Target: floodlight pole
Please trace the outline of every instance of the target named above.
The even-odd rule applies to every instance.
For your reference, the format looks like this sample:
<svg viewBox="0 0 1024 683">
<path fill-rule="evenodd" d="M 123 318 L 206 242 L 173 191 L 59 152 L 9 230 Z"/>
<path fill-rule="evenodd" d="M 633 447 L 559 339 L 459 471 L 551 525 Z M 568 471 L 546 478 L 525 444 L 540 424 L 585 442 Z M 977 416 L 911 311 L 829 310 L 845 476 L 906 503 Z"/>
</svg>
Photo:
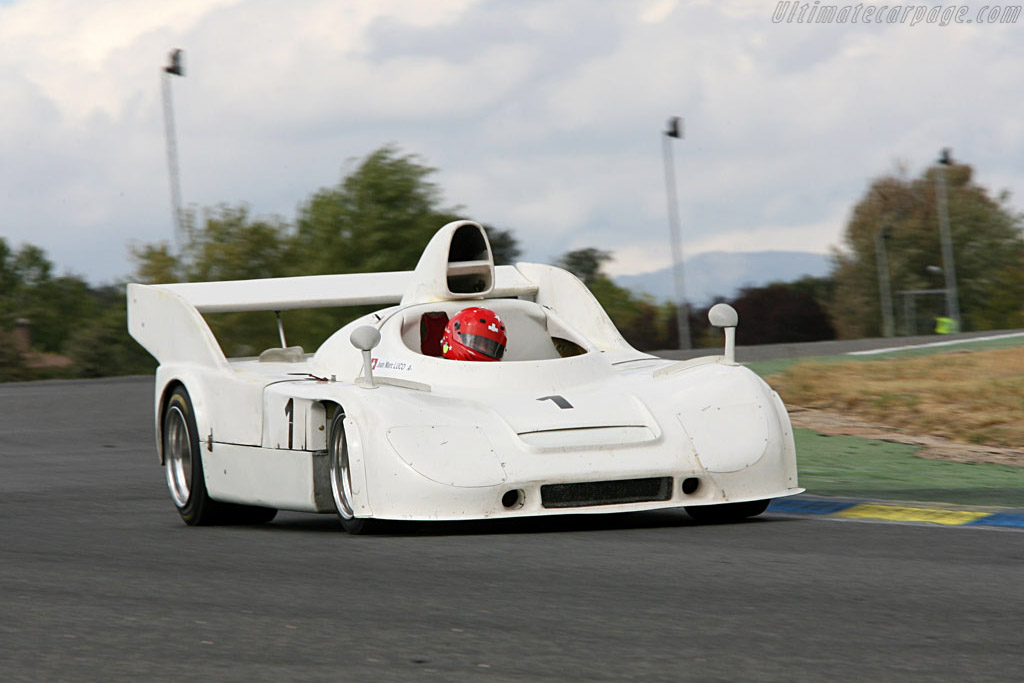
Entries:
<svg viewBox="0 0 1024 683">
<path fill-rule="evenodd" d="M 954 259 L 947 199 L 947 189 L 946 168 L 953 164 L 950 149 L 946 148 L 940 151 L 939 164 L 936 175 L 936 192 L 943 263 L 943 269 L 945 277 L 945 288 L 948 317 L 954 321 L 956 331 L 961 331 L 961 324 Z"/>
<path fill-rule="evenodd" d="M 675 291 L 679 340 L 679 347 L 682 351 L 691 349 L 687 302 L 685 296 L 685 284 L 682 243 L 680 233 L 678 203 L 674 167 L 674 161 L 671 139 L 683 139 L 683 120 L 679 117 L 671 117 L 668 122 L 668 127 L 663 133 L 663 147 L 670 233 L 673 263 L 673 279 Z"/>
<path fill-rule="evenodd" d="M 886 244 L 891 234 L 891 227 L 885 225 L 876 235 L 876 257 L 878 272 L 883 325 L 883 337 L 891 337 L 894 333 L 894 323 L 893 306 L 890 283 L 890 273 L 887 258 Z"/>
<path fill-rule="evenodd" d="M 174 229 L 175 244 L 180 252 L 182 247 L 184 235 L 184 212 L 182 206 L 177 149 L 176 140 L 171 89 L 171 76 L 179 76 L 184 77 L 183 50 L 175 49 L 169 53 L 169 64 L 162 68 L 162 87 L 165 129 Z"/>
</svg>

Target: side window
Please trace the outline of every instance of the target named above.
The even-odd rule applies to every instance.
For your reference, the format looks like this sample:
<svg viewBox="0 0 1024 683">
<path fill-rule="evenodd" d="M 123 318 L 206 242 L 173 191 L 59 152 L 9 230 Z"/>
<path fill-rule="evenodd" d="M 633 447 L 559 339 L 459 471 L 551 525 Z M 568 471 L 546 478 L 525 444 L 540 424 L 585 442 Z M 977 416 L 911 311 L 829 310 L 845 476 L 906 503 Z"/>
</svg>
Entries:
<svg viewBox="0 0 1024 683">
<path fill-rule="evenodd" d="M 577 356 L 586 353 L 586 349 L 571 340 L 553 336 L 552 341 L 557 352 L 563 358 Z"/>
</svg>

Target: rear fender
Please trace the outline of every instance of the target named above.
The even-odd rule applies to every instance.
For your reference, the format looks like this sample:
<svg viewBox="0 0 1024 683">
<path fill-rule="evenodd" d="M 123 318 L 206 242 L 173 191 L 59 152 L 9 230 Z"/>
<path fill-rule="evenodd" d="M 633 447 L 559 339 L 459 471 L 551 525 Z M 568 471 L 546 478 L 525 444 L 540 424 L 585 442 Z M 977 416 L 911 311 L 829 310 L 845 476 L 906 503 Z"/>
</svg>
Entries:
<svg viewBox="0 0 1024 683">
<path fill-rule="evenodd" d="M 162 417 L 167 399 L 176 385 L 185 386 L 192 403 L 199 439 L 203 449 L 211 450 L 219 443 L 258 446 L 262 431 L 262 403 L 263 384 L 228 372 L 210 372 L 207 368 L 190 365 L 158 366 L 156 376 L 155 417 L 155 430 L 158 453 L 162 451 Z"/>
<path fill-rule="evenodd" d="M 160 464 L 164 466 L 165 462 L 162 446 L 163 415 L 171 394 L 178 386 L 182 386 L 188 393 L 192 406 L 201 448 L 206 447 L 203 434 L 207 434 L 209 409 L 198 373 L 194 370 L 186 367 L 171 368 L 164 366 L 159 366 L 156 373 L 154 426 L 155 442 Z"/>
</svg>

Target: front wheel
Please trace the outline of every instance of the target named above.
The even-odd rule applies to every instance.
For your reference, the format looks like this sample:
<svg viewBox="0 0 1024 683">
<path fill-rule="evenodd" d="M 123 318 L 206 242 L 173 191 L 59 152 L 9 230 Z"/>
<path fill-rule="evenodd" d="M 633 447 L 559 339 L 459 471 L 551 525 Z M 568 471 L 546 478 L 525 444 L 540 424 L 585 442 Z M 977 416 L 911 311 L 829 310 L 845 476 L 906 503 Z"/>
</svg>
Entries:
<svg viewBox="0 0 1024 683">
<path fill-rule="evenodd" d="M 163 416 L 162 448 L 169 492 L 182 520 L 191 526 L 222 524 L 259 524 L 271 521 L 276 515 L 277 509 L 224 503 L 210 499 L 206 488 L 197 427 L 193 407 L 187 390 L 179 385 L 172 392 L 168 399 Z"/>
<path fill-rule="evenodd" d="M 328 444 L 331 487 L 336 510 L 344 529 L 351 534 L 364 534 L 373 530 L 374 520 L 356 517 L 352 487 L 351 469 L 344 425 L 345 414 L 338 408 L 331 422 Z"/>
<path fill-rule="evenodd" d="M 702 523 L 731 523 L 759 515 L 765 511 L 770 503 L 770 499 L 761 500 L 700 506 L 687 506 L 685 509 L 688 515 L 695 521 Z"/>
</svg>

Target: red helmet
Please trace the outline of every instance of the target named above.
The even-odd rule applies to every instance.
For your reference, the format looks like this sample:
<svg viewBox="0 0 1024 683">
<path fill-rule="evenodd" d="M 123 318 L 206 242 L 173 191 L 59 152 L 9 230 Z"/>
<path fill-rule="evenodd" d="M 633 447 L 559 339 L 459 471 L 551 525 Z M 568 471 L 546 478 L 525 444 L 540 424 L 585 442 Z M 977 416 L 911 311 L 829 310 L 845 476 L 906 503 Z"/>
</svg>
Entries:
<svg viewBox="0 0 1024 683">
<path fill-rule="evenodd" d="M 494 312 L 486 308 L 472 307 L 461 311 L 451 318 L 445 328 L 442 340 L 442 352 L 445 358 L 456 360 L 485 361 L 499 361 L 503 356 L 507 339 L 504 324 Z"/>
</svg>

